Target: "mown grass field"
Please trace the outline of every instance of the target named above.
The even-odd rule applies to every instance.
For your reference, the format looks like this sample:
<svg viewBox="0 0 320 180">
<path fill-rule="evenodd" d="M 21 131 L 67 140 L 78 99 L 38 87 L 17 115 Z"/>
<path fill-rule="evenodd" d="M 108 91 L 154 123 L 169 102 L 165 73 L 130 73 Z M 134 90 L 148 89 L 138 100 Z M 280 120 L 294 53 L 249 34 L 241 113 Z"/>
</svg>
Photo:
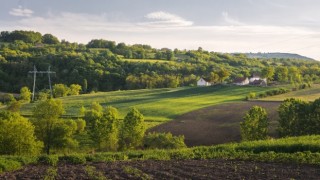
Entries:
<svg viewBox="0 0 320 180">
<path fill-rule="evenodd" d="M 119 109 L 120 113 L 120 118 L 123 118 L 130 108 L 135 107 L 141 111 L 145 118 L 145 120 L 153 125 L 159 124 L 163 122 L 171 120 L 182 114 L 199 109 L 210 106 L 233 101 L 239 101 L 244 100 L 247 95 L 251 92 L 260 93 L 271 89 L 274 87 L 251 87 L 229 86 L 214 86 L 210 87 L 185 87 L 177 88 L 155 89 L 134 90 L 124 91 L 102 92 L 92 94 L 88 94 L 76 96 L 71 96 L 60 98 L 62 101 L 66 109 L 66 115 L 77 116 L 81 105 L 88 109 L 94 101 L 101 103 L 104 106 L 113 106 Z M 21 112 L 24 115 L 32 115 L 32 109 L 37 103 L 33 103 L 31 104 L 27 104 L 22 107 Z"/>
<path fill-rule="evenodd" d="M 284 94 L 274 96 L 270 96 L 259 100 L 266 101 L 282 101 L 288 98 L 293 98 L 300 99 L 306 101 L 313 101 L 316 99 L 320 98 L 320 84 L 313 84 L 311 88 L 304 89 L 302 90 L 294 91 Z"/>
</svg>

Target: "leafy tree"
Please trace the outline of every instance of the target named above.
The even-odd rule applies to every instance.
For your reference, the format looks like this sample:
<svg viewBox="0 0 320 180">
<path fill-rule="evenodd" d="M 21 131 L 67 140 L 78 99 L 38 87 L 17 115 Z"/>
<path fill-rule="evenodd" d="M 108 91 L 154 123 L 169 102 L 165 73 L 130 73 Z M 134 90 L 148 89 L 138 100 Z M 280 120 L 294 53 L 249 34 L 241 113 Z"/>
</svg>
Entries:
<svg viewBox="0 0 320 180">
<path fill-rule="evenodd" d="M 262 140 L 267 138 L 268 128 L 268 122 L 267 113 L 265 109 L 261 107 L 257 106 L 253 106 L 245 115 L 243 119 L 244 119 L 244 121 L 240 123 L 240 127 L 242 140 L 247 141 L 258 140 Z"/>
<path fill-rule="evenodd" d="M 79 94 L 81 90 L 82 89 L 80 85 L 76 84 L 72 84 L 71 83 L 70 88 L 69 94 L 72 95 L 79 95 Z"/>
<path fill-rule="evenodd" d="M 44 34 L 42 37 L 42 42 L 45 44 L 58 44 L 59 42 L 58 38 L 54 36 L 51 34 Z"/>
<path fill-rule="evenodd" d="M 266 67 L 262 69 L 261 75 L 263 78 L 267 78 L 267 80 L 272 81 L 274 76 L 275 71 L 273 67 Z"/>
<path fill-rule="evenodd" d="M 219 75 L 219 79 L 221 83 L 227 78 L 230 76 L 230 72 L 224 68 L 222 68 L 216 73 Z"/>
<path fill-rule="evenodd" d="M 54 97 L 63 97 L 68 95 L 66 94 L 68 94 L 70 90 L 66 85 L 62 84 L 55 84 L 53 87 L 53 93 Z"/>
<path fill-rule="evenodd" d="M 86 93 L 87 93 L 88 88 L 88 84 L 87 79 L 84 79 L 83 82 L 83 92 Z"/>
<path fill-rule="evenodd" d="M 108 106 L 105 111 L 103 115 L 103 119 L 107 122 L 105 122 L 107 127 L 106 130 L 106 148 L 107 150 L 116 151 L 118 148 L 119 142 L 118 144 L 119 138 L 118 136 L 119 132 L 119 125 L 118 114 L 118 110 L 115 108 L 111 106 Z"/>
<path fill-rule="evenodd" d="M 286 67 L 278 66 L 280 67 L 276 67 L 275 72 L 275 80 L 281 82 L 287 82 L 288 80 L 288 68 Z"/>
<path fill-rule="evenodd" d="M 127 113 L 126 117 L 124 119 L 122 127 L 120 130 L 120 149 L 131 149 L 136 148 L 142 145 L 142 143 L 146 128 L 145 126 L 144 119 L 143 115 L 135 108 L 131 108 L 133 109 L 131 111 Z"/>
<path fill-rule="evenodd" d="M 281 137 L 290 136 L 297 136 L 309 133 L 305 131 L 305 126 L 311 125 L 307 123 L 309 118 L 309 112 L 308 103 L 297 99 L 291 98 L 292 99 L 287 99 L 280 105 L 278 110 L 279 116 L 279 123 L 278 130 L 279 134 Z"/>
<path fill-rule="evenodd" d="M 30 121 L 23 117 L 18 113 L 13 113 L 4 111 L 0 113 L 0 154 L 13 155 L 37 155 L 40 153 L 43 146 L 43 143 L 37 140 L 34 134 L 34 127 Z"/>
<path fill-rule="evenodd" d="M 20 91 L 20 100 L 27 102 L 30 102 L 31 100 L 31 92 L 28 87 L 24 86 L 26 87 L 22 87 Z"/>
<path fill-rule="evenodd" d="M 48 99 L 48 100 L 39 103 L 33 110 L 34 121 L 33 122 L 36 127 L 36 134 L 38 138 L 44 142 L 44 146 L 46 154 L 50 154 L 50 150 L 53 148 L 63 148 L 63 146 L 58 144 L 61 142 L 69 138 L 70 137 L 65 137 L 70 134 L 69 133 L 64 131 L 68 131 L 68 129 L 64 127 L 59 127 L 63 124 L 61 119 L 60 121 L 59 118 L 64 112 L 64 109 L 62 105 L 62 102 L 59 100 Z M 62 135 L 56 136 L 57 132 L 62 133 Z"/>
</svg>

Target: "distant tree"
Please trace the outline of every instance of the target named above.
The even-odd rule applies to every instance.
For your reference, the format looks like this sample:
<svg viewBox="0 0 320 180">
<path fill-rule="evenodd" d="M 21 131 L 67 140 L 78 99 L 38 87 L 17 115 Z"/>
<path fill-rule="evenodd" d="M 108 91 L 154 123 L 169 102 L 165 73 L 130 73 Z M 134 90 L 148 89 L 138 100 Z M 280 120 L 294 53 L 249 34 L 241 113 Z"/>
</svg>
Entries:
<svg viewBox="0 0 320 180">
<path fill-rule="evenodd" d="M 214 72 L 211 72 L 209 78 L 207 78 L 211 81 L 209 82 L 218 82 L 220 78 L 218 74 Z"/>
<path fill-rule="evenodd" d="M 124 150 L 127 149 L 131 149 L 136 148 L 142 145 L 142 143 L 146 128 L 145 126 L 144 119 L 143 115 L 135 108 L 133 108 L 130 112 L 129 111 L 124 119 L 122 127 L 120 130 L 120 149 Z"/>
<path fill-rule="evenodd" d="M 87 79 L 84 79 L 83 82 L 83 92 L 86 93 L 87 93 L 88 89 L 88 84 Z"/>
<path fill-rule="evenodd" d="M 219 75 L 219 79 L 221 83 L 227 78 L 230 76 L 230 72 L 226 69 L 225 68 L 221 68 L 217 73 Z"/>
<path fill-rule="evenodd" d="M 18 113 L 14 113 L 3 111 L 0 114 L 0 154 L 5 155 L 39 155 L 43 146 L 43 143 L 37 140 L 34 134 L 34 127 L 30 121 L 23 117 Z"/>
<path fill-rule="evenodd" d="M 45 44 L 58 44 L 59 42 L 58 38 L 54 36 L 51 34 L 44 34 L 42 37 L 42 42 Z"/>
<path fill-rule="evenodd" d="M 24 86 L 26 87 L 22 87 L 20 90 L 20 100 L 24 101 L 25 102 L 30 102 L 31 100 L 31 92 L 28 87 Z"/>
<path fill-rule="evenodd" d="M 272 81 L 274 76 L 274 74 L 275 72 L 273 67 L 265 67 L 264 69 L 263 67 L 261 74 L 263 78 L 267 78 L 267 80 Z"/>
<path fill-rule="evenodd" d="M 288 80 L 288 68 L 286 67 L 278 66 L 280 67 L 276 67 L 275 72 L 275 76 L 274 74 L 275 78 L 273 78 L 277 81 L 282 82 L 287 82 Z"/>
<path fill-rule="evenodd" d="M 69 90 L 70 88 L 69 94 L 72 95 L 79 95 L 79 94 L 82 89 L 82 87 L 80 85 L 76 84 L 71 84 Z"/>
<path fill-rule="evenodd" d="M 66 85 L 62 84 L 55 84 L 53 87 L 53 93 L 54 97 L 63 97 L 68 95 L 66 94 L 68 94 L 70 90 Z"/>
<path fill-rule="evenodd" d="M 268 122 L 267 113 L 265 109 L 261 107 L 257 106 L 253 106 L 245 115 L 243 119 L 244 119 L 244 121 L 240 123 L 240 127 L 242 140 L 246 141 L 261 140 L 265 139 L 267 138 L 268 128 Z"/>
</svg>

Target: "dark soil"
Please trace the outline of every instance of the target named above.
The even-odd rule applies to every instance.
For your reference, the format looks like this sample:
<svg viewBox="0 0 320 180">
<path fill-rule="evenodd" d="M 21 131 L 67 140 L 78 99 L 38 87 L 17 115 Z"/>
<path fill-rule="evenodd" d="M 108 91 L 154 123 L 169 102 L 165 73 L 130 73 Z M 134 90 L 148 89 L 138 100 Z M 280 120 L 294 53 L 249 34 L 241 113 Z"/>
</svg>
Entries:
<svg viewBox="0 0 320 180">
<path fill-rule="evenodd" d="M 275 129 L 276 129 L 278 115 L 277 110 L 281 102 L 246 101 L 246 102 L 228 103 L 214 106 L 187 113 L 170 122 L 157 126 L 149 130 L 149 132 L 170 132 L 174 135 L 184 135 L 187 146 L 213 145 L 231 142 L 238 142 L 241 140 L 240 133 L 240 128 L 239 124 L 243 119 L 244 114 L 254 105 L 260 106 L 266 109 L 269 117 L 270 123 L 270 136 L 276 137 Z"/>
<path fill-rule="evenodd" d="M 282 179 L 280 180 L 289 179 L 319 179 L 320 175 L 320 166 L 312 165 L 301 165 L 277 163 L 268 163 L 247 161 L 227 160 L 216 159 L 214 160 L 192 160 L 170 161 L 154 161 L 150 160 L 146 161 L 137 161 L 101 163 L 92 163 L 84 165 L 79 165 L 59 164 L 57 167 L 57 174 L 56 179 L 96 179 L 100 176 L 88 176 L 87 166 L 95 167 L 95 173 L 107 177 L 107 179 L 142 179 L 142 177 L 153 179 Z M 29 165 L 20 170 L 14 172 L 2 174 L 0 175 L 0 179 L 43 179 L 47 175 L 47 170 L 50 166 L 39 165 L 37 166 Z M 128 167 L 131 169 L 137 170 L 141 173 L 131 173 L 134 171 L 125 171 Z"/>
</svg>

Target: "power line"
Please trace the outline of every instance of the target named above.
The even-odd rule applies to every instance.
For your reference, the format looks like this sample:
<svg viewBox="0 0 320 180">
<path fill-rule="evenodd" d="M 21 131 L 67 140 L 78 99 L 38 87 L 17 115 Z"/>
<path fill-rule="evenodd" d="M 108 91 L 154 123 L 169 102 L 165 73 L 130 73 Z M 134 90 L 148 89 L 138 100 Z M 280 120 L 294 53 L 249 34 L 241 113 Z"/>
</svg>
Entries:
<svg viewBox="0 0 320 180">
<path fill-rule="evenodd" d="M 57 72 L 55 72 L 50 70 L 50 66 L 48 67 L 48 71 L 37 71 L 36 67 L 35 65 L 33 71 L 29 71 L 28 73 L 33 74 L 34 81 L 33 84 L 32 101 L 34 101 L 35 92 L 36 80 L 36 74 L 48 74 L 48 78 L 50 91 L 50 96 L 53 97 L 51 82 L 51 79 L 50 74 L 53 74 Z"/>
</svg>

